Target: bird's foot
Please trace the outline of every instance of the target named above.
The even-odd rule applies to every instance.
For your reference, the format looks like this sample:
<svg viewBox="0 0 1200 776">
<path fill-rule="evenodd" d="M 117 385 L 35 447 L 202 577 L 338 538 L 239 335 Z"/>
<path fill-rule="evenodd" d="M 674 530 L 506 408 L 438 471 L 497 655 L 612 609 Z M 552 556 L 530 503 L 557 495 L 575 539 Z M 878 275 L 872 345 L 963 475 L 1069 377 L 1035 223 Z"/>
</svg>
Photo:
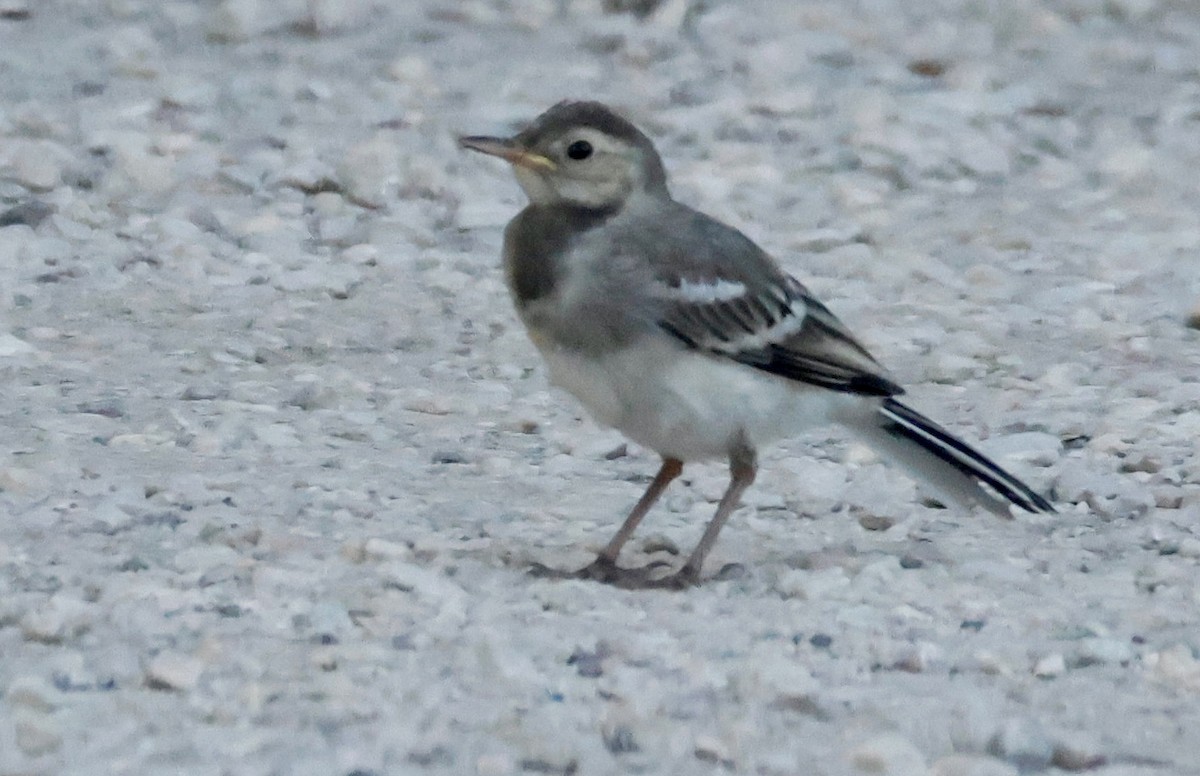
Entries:
<svg viewBox="0 0 1200 776">
<path fill-rule="evenodd" d="M 551 568 L 539 563 L 534 563 L 529 572 L 532 576 L 550 579 L 574 579 L 595 581 L 625 589 L 644 589 L 662 587 L 658 584 L 661 580 L 655 576 L 667 563 L 660 561 L 653 562 L 642 567 L 632 568 L 621 567 L 608 558 L 601 556 L 588 565 L 575 571 L 568 571 Z M 670 575 L 667 579 L 678 575 Z"/>
<path fill-rule="evenodd" d="M 665 577 L 647 580 L 641 587 L 647 589 L 684 590 L 699 585 L 701 580 L 699 569 L 685 564 L 680 570 Z"/>
</svg>

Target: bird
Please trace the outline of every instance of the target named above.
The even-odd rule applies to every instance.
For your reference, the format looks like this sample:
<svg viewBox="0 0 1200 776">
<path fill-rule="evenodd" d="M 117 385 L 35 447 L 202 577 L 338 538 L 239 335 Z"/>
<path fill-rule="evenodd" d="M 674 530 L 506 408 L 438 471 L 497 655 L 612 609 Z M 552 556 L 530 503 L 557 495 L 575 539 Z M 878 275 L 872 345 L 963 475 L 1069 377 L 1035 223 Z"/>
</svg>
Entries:
<svg viewBox="0 0 1200 776">
<path fill-rule="evenodd" d="M 1053 513 L 1052 503 L 989 458 L 901 400 L 904 390 L 851 332 L 813 293 L 742 232 L 672 198 L 664 165 L 650 137 L 602 102 L 567 100 L 552 106 L 512 137 L 462 135 L 458 145 L 508 162 L 529 202 L 504 229 L 502 259 L 504 276 L 519 318 L 547 366 L 551 381 L 575 396 L 593 418 L 662 457 L 659 470 L 614 535 L 591 563 L 575 572 L 536 568 L 550 575 L 594 580 L 625 588 L 687 588 L 701 583 L 703 565 L 722 529 L 756 476 L 761 447 L 812 427 L 840 424 L 957 503 L 978 503 L 1002 515 L 1011 515 L 1010 504 L 1030 513 Z M 664 576 L 658 564 L 637 568 L 619 566 L 619 552 L 687 462 L 727 459 L 730 480 L 699 542 L 678 570 Z"/>
</svg>

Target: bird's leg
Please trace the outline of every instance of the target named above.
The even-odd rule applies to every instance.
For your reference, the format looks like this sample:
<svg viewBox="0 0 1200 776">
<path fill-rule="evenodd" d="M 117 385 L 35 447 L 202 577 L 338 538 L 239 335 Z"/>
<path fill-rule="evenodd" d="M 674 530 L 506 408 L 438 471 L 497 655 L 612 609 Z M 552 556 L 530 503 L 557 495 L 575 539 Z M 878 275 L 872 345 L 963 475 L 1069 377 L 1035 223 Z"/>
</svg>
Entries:
<svg viewBox="0 0 1200 776">
<path fill-rule="evenodd" d="M 661 579 L 647 581 L 646 587 L 682 589 L 698 584 L 704 560 L 714 545 L 721 530 L 729 517 L 739 504 L 742 494 L 753 482 L 756 476 L 756 457 L 753 450 L 744 445 L 734 449 L 730 456 L 730 482 L 719 503 L 716 511 L 706 528 L 701 539 L 683 566 L 676 573 Z"/>
<path fill-rule="evenodd" d="M 532 570 L 536 575 L 569 578 L 589 579 L 622 586 L 635 586 L 646 581 L 648 571 L 653 567 L 638 569 L 621 569 L 616 562 L 620 552 L 647 513 L 661 496 L 671 482 L 681 474 L 683 467 L 682 461 L 672 458 L 664 458 L 662 465 L 653 480 L 616 533 L 592 563 L 575 572 L 560 572 L 538 565 Z"/>
</svg>

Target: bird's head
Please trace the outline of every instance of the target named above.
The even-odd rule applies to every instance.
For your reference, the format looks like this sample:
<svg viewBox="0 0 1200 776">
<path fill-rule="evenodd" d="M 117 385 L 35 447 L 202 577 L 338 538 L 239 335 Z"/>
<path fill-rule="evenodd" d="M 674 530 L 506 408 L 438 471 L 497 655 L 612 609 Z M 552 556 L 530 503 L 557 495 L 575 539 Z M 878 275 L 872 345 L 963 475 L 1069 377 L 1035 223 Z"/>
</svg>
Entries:
<svg viewBox="0 0 1200 776">
<path fill-rule="evenodd" d="M 565 101 L 556 105 L 537 118 L 530 126 L 511 138 L 476 136 L 461 137 L 459 143 L 464 147 L 501 158 L 512 164 L 518 181 L 532 202 L 537 205 L 565 205 L 591 210 L 620 210 L 631 197 L 644 194 L 667 196 L 666 175 L 660 158 L 648 137 L 629 122 L 601 103 Z"/>
</svg>

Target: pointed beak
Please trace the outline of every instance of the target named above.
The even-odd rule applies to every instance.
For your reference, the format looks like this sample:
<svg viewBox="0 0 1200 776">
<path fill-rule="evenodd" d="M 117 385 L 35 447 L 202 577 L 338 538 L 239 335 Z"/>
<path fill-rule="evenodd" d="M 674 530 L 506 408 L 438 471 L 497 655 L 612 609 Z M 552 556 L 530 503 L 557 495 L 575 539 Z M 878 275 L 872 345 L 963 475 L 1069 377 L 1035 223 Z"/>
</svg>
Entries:
<svg viewBox="0 0 1200 776">
<path fill-rule="evenodd" d="M 558 167 L 552 160 L 545 156 L 527 150 L 511 139 L 482 136 L 467 136 L 458 138 L 461 147 L 498 157 L 514 165 L 541 172 L 553 171 Z"/>
</svg>

